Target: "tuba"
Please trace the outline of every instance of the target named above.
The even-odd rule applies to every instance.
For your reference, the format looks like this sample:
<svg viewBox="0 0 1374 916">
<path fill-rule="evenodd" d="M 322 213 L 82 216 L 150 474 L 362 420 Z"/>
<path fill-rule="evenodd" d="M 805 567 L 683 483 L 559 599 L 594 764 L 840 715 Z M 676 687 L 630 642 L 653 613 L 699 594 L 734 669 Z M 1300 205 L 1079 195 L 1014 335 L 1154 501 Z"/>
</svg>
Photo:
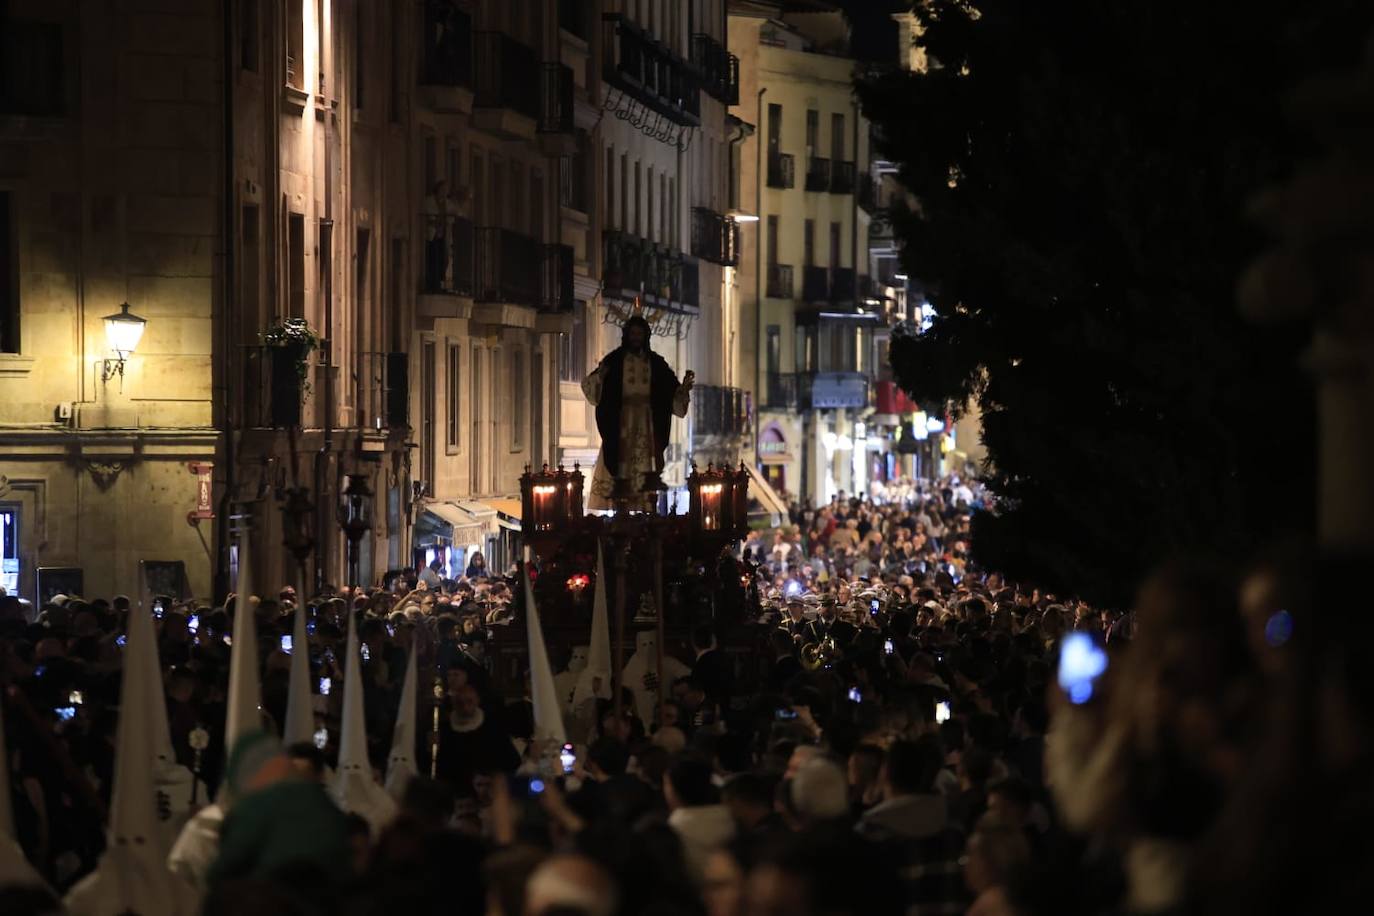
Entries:
<svg viewBox="0 0 1374 916">
<path fill-rule="evenodd" d="M 800 651 L 801 663 L 804 668 L 812 671 L 830 666 L 838 655 L 838 649 L 833 636 L 827 635 L 818 642 L 804 644 Z"/>
</svg>

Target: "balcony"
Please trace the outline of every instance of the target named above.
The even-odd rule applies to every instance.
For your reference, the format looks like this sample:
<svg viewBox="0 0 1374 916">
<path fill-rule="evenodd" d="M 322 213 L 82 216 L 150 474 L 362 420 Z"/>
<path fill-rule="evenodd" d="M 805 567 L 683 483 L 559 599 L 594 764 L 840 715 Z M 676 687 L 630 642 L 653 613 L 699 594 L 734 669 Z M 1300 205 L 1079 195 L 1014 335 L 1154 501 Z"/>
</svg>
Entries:
<svg viewBox="0 0 1374 916">
<path fill-rule="evenodd" d="M 879 203 L 880 198 L 877 180 L 870 172 L 864 172 L 859 175 L 857 189 L 858 205 L 871 216 L 876 216 L 881 209 Z"/>
<path fill-rule="evenodd" d="M 389 428 L 402 429 L 408 427 L 408 355 L 403 353 L 365 352 L 356 355 L 354 375 L 357 411 L 357 426 L 362 429 L 381 430 Z"/>
<path fill-rule="evenodd" d="M 831 160 L 818 157 L 809 157 L 807 164 L 807 169 L 804 189 L 808 192 L 825 192 L 829 190 L 831 177 Z"/>
<path fill-rule="evenodd" d="M 460 216 L 425 214 L 427 235 L 433 230 L 434 237 L 427 240 L 424 253 L 424 290 L 425 294 L 471 297 L 473 293 L 475 272 L 474 257 L 474 228 L 472 222 Z"/>
<path fill-rule="evenodd" d="M 425 3 L 424 20 L 424 45 L 422 51 L 421 95 L 433 110 L 443 112 L 470 112 L 472 105 L 473 75 L 473 35 L 471 14 L 455 1 Z"/>
<path fill-rule="evenodd" d="M 739 60 L 710 36 L 703 33 L 694 33 L 691 40 L 691 62 L 701 75 L 701 86 L 703 90 L 726 105 L 737 105 L 739 101 Z"/>
<path fill-rule="evenodd" d="M 770 151 L 768 156 L 767 177 L 767 183 L 769 187 L 783 189 L 792 189 L 795 185 L 795 178 L 794 157 L 790 154 Z"/>
<path fill-rule="evenodd" d="M 791 265 L 775 264 L 768 264 L 767 268 L 766 287 L 766 296 L 772 298 L 789 299 L 793 298 L 793 273 Z"/>
<path fill-rule="evenodd" d="M 828 268 L 807 265 L 803 269 L 802 300 L 807 303 L 825 303 L 829 301 L 830 295 L 830 280 Z"/>
<path fill-rule="evenodd" d="M 832 160 L 829 191 L 834 194 L 849 194 L 855 191 L 855 164 L 851 161 Z"/>
<path fill-rule="evenodd" d="M 640 296 L 648 303 L 671 309 L 693 312 L 699 307 L 699 265 L 696 259 L 628 233 L 611 230 L 604 234 L 604 254 L 603 277 L 607 293 L 628 301 Z"/>
<path fill-rule="evenodd" d="M 544 311 L 563 313 L 572 311 L 574 307 L 574 279 L 573 274 L 574 252 L 572 246 L 556 244 L 547 244 L 543 246 L 542 270 L 543 288 L 539 306 Z"/>
<path fill-rule="evenodd" d="M 870 222 L 868 243 L 870 253 L 881 255 L 896 255 L 897 249 L 892 224 L 890 219 L 876 217 Z"/>
<path fill-rule="evenodd" d="M 817 372 L 810 378 L 809 397 L 804 406 L 813 409 L 846 409 L 867 407 L 869 400 L 868 388 L 870 380 L 866 374 L 857 372 Z"/>
<path fill-rule="evenodd" d="M 799 373 L 769 373 L 766 378 L 764 409 L 793 410 L 860 408 L 868 406 L 869 394 L 869 379 L 865 374 L 856 372 L 803 372 Z"/>
<path fill-rule="evenodd" d="M 574 126 L 574 76 L 571 68 L 560 64 L 544 64 L 541 69 L 540 96 L 541 103 L 538 130 L 543 133 L 572 133 Z"/>
<path fill-rule="evenodd" d="M 796 374 L 772 372 L 768 374 L 766 378 L 764 403 L 760 406 L 767 409 L 797 409 L 799 402 L 799 389 L 798 382 L 799 378 Z"/>
<path fill-rule="evenodd" d="M 307 379 L 312 365 L 307 364 L 303 376 L 298 361 L 298 352 L 294 348 L 275 346 L 250 346 L 243 348 L 243 378 L 244 384 L 242 426 L 246 428 L 279 428 L 300 426 L 302 421 L 302 404 Z"/>
<path fill-rule="evenodd" d="M 476 123 L 479 128 L 510 139 L 532 139 L 541 116 L 540 76 L 542 71 L 536 51 L 501 32 L 477 32 L 475 38 L 476 82 L 474 104 L 477 111 Z"/>
<path fill-rule="evenodd" d="M 710 437 L 738 439 L 748 436 L 753 431 L 749 393 L 737 388 L 705 385 L 697 385 L 692 392 L 693 420 L 693 439 L 698 440 Z"/>
<path fill-rule="evenodd" d="M 733 267 L 738 266 L 740 250 L 740 227 L 733 219 L 706 208 L 693 208 L 691 251 L 693 255 L 716 264 Z"/>
<path fill-rule="evenodd" d="M 836 304 L 851 305 L 855 302 L 856 286 L 855 272 L 853 268 L 836 267 L 830 269 L 830 280 L 829 301 Z"/>
<path fill-rule="evenodd" d="M 543 274 L 543 246 L 538 242 L 522 234 L 499 227 L 481 227 L 476 230 L 475 260 L 476 270 L 474 297 L 478 303 L 495 303 L 534 306 L 540 302 Z"/>
<path fill-rule="evenodd" d="M 605 60 L 604 78 L 610 85 L 626 94 L 653 112 L 682 127 L 700 126 L 700 79 L 693 67 L 638 26 L 616 13 L 608 13 L 603 15 Z"/>
</svg>

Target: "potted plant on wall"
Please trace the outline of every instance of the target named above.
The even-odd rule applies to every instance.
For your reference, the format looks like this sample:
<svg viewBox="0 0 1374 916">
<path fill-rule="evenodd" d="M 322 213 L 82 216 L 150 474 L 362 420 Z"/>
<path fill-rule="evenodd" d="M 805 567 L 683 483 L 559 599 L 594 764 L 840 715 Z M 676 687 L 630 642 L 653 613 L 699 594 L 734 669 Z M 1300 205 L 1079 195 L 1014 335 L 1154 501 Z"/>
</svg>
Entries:
<svg viewBox="0 0 1374 916">
<path fill-rule="evenodd" d="M 286 318 L 263 333 L 263 339 L 271 354 L 272 392 L 271 406 L 273 426 L 294 426 L 300 424 L 302 398 L 310 392 L 309 369 L 312 354 L 320 345 L 320 337 L 303 318 Z"/>
</svg>

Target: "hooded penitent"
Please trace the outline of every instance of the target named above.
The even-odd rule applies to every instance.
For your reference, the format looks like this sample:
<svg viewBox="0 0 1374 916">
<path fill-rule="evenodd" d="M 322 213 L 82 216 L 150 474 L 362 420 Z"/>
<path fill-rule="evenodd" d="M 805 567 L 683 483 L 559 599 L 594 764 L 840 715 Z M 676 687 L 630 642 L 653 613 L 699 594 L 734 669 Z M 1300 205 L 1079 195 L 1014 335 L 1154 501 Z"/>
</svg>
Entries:
<svg viewBox="0 0 1374 916">
<path fill-rule="evenodd" d="M 636 639 L 636 651 L 627 662 L 622 673 L 622 684 L 633 692 L 636 712 L 647 728 L 654 724 L 658 697 L 658 688 L 647 686 L 651 675 L 658 675 L 657 646 L 657 635 L 652 629 L 638 632 Z M 681 661 L 665 654 L 662 675 L 665 690 L 678 678 L 687 676 L 691 672 Z"/>
<path fill-rule="evenodd" d="M 539 616 L 530 580 L 525 576 L 526 621 L 531 679 L 531 694 L 534 722 L 533 738 L 546 746 L 561 745 L 566 741 L 566 733 L 562 717 L 562 709 L 546 649 Z"/>
<path fill-rule="evenodd" d="M 283 731 L 283 742 L 288 745 L 310 741 L 314 733 L 313 699 L 310 678 L 306 601 L 304 588 L 298 585 L 288 686 L 288 700 Z"/>
<path fill-rule="evenodd" d="M 357 814 L 366 819 L 376 835 L 396 814 L 396 803 L 375 780 L 368 756 L 365 726 L 363 670 L 354 614 L 350 613 L 348 623 L 346 670 L 338 765 L 330 791 L 331 796 L 343 811 Z"/>
<path fill-rule="evenodd" d="M 241 539 L 239 547 L 239 570 L 233 624 L 225 741 L 226 748 L 232 748 L 240 737 L 249 732 L 260 729 L 261 694 L 256 632 L 250 545 L 245 534 Z"/>
<path fill-rule="evenodd" d="M 404 792 L 406 785 L 418 772 L 415 758 L 417 742 L 417 649 L 412 643 L 404 679 L 391 750 L 389 756 L 385 784 L 386 791 L 394 798 L 399 800 Z"/>
<path fill-rule="evenodd" d="M 607 605 L 608 581 L 605 577 L 605 567 L 602 546 L 598 540 L 595 593 L 587 662 L 578 676 L 572 702 L 573 709 L 578 710 L 586 703 L 595 699 L 611 699 L 612 665 Z"/>
<path fill-rule="evenodd" d="M 132 911 L 143 916 L 188 916 L 198 910 L 198 898 L 192 887 L 167 869 L 162 834 L 163 816 L 154 782 L 158 740 L 149 708 L 158 701 L 148 677 L 156 665 L 153 629 L 146 611 L 137 608 L 130 613 L 122 681 L 115 764 L 107 846 L 96 869 L 72 889 L 65 902 L 71 916 L 114 916 Z"/>
</svg>

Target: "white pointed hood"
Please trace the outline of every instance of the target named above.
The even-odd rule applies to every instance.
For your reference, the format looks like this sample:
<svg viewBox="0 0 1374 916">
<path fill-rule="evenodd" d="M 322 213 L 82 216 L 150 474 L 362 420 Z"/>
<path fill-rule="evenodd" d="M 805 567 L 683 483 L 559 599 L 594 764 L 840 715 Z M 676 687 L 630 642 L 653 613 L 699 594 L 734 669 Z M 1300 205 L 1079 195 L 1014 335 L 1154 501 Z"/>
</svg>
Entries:
<svg viewBox="0 0 1374 916">
<path fill-rule="evenodd" d="M 298 584 L 291 653 L 288 689 L 288 700 L 283 728 L 283 743 L 287 745 L 311 741 L 315 732 L 313 701 L 310 676 L 306 602 L 304 588 Z"/>
<path fill-rule="evenodd" d="M 157 754 L 157 738 L 150 708 L 158 700 L 148 676 L 157 664 L 152 622 L 146 610 L 139 608 L 130 612 L 122 680 L 113 787 L 107 847 L 95 871 L 73 887 L 65 903 L 72 916 L 106 916 L 132 911 L 144 916 L 177 916 L 196 912 L 198 900 L 190 886 L 167 870 L 165 862 L 166 851 L 158 793 L 154 783 Z"/>
<path fill-rule="evenodd" d="M 346 812 L 358 814 L 368 821 L 375 836 L 396 814 L 396 803 L 373 778 L 371 765 L 368 757 L 365 725 L 363 671 L 354 613 L 351 609 L 348 613 L 347 658 L 338 765 L 330 792 L 336 803 Z"/>
<path fill-rule="evenodd" d="M 586 667 L 579 675 L 573 698 L 574 711 L 591 699 L 611 699 L 612 665 L 607 603 L 608 581 L 605 576 L 604 558 L 601 544 L 598 539 L 598 545 L 593 614 L 589 644 L 589 653 Z"/>
<path fill-rule="evenodd" d="M 160 796 L 160 806 L 165 816 L 159 823 L 159 837 L 162 853 L 169 851 L 192 811 L 195 778 L 190 769 L 178 763 L 172 741 L 167 711 L 163 676 L 152 618 L 145 611 L 130 614 L 128 642 L 134 642 L 137 631 L 137 640 L 149 647 L 138 654 L 142 656 L 141 677 L 138 684 L 139 707 L 148 717 L 152 742 L 151 746 L 155 793 Z M 133 664 L 136 659 L 126 651 L 125 665 Z"/>
<path fill-rule="evenodd" d="M 395 800 L 401 798 L 410 779 L 418 774 L 415 757 L 417 744 L 417 700 L 418 678 L 416 649 L 413 642 L 409 654 L 386 774 L 385 789 Z"/>
<path fill-rule="evenodd" d="M 566 740 L 566 734 L 553 674 L 546 649 L 540 620 L 531 583 L 527 572 L 524 578 L 525 582 L 526 626 L 527 630 L 534 726 L 533 738 L 546 745 L 563 744 Z"/>
<path fill-rule="evenodd" d="M 243 735 L 261 728 L 261 692 L 255 617 L 255 609 L 252 600 L 254 586 L 251 567 L 251 547 L 245 534 L 239 543 L 239 574 L 237 584 L 233 625 L 226 723 L 225 748 L 232 749 Z"/>
</svg>

